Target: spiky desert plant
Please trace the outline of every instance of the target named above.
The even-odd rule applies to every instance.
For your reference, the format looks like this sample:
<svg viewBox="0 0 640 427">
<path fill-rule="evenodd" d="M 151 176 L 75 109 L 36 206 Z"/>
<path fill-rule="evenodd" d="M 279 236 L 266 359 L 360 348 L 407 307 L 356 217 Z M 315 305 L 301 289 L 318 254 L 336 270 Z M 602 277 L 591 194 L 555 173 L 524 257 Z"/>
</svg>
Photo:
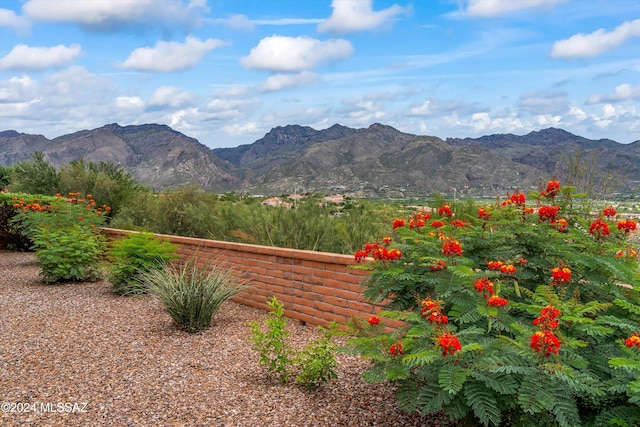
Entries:
<svg viewBox="0 0 640 427">
<path fill-rule="evenodd" d="M 246 289 L 248 283 L 239 274 L 219 264 L 213 264 L 205 266 L 199 266 L 193 257 L 181 265 L 174 265 L 166 264 L 161 268 L 141 273 L 140 279 L 144 288 L 161 302 L 177 326 L 181 329 L 191 333 L 197 332 L 209 326 L 213 316 L 224 302 L 236 295 L 240 291 Z"/>
</svg>

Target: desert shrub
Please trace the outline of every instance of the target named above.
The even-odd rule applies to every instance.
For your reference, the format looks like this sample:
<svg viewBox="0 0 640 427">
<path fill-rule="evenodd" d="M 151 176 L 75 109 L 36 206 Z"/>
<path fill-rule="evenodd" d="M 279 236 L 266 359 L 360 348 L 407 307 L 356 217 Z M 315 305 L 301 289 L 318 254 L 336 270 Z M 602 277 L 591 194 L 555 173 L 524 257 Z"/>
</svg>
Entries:
<svg viewBox="0 0 640 427">
<path fill-rule="evenodd" d="M 41 275 L 46 282 L 96 280 L 101 276 L 102 270 L 101 262 L 105 247 L 105 241 L 97 227 L 104 224 L 104 209 L 95 207 L 90 196 L 83 197 L 78 193 L 73 193 L 67 198 L 59 196 L 48 203 L 42 200 L 33 200 L 29 203 L 25 200 L 19 200 L 14 206 L 21 211 L 12 220 L 13 224 L 22 228 L 22 232 L 32 243 L 32 248 L 36 253 L 36 258 L 42 270 Z"/>
<path fill-rule="evenodd" d="M 396 397 L 402 410 L 427 415 L 442 412 L 460 425 L 558 425 L 562 426 L 605 425 L 634 426 L 640 419 L 640 335 L 640 277 L 637 248 L 629 240 L 629 231 L 636 227 L 635 221 L 619 218 L 612 207 L 590 214 L 573 189 L 551 181 L 544 192 L 530 192 L 528 206 L 525 194 L 516 192 L 503 202 L 480 207 L 474 216 L 454 216 L 446 203 L 432 216 L 421 214 L 396 220 L 387 240 L 366 245 L 355 258 L 373 257 L 375 261 L 364 266 L 373 270 L 363 289 L 367 299 L 378 302 L 390 301 L 382 316 L 404 322 L 405 326 L 388 332 L 376 319 L 352 322 L 356 338 L 350 341 L 358 353 L 374 362 L 363 377 L 369 381 L 391 381 L 397 385 Z"/>
<path fill-rule="evenodd" d="M 299 351 L 288 343 L 290 333 L 287 329 L 287 320 L 284 316 L 284 307 L 275 296 L 266 304 L 270 307 L 270 312 L 264 322 L 266 327 L 264 332 L 258 322 L 249 323 L 251 330 L 250 338 L 253 343 L 252 349 L 259 353 L 259 364 L 264 366 L 270 375 L 277 375 L 281 383 L 287 383 L 293 375 L 297 384 L 310 391 L 319 389 L 322 385 L 337 377 L 337 364 L 336 360 L 337 346 L 333 341 L 333 337 L 337 332 L 337 324 L 331 323 L 328 329 L 318 326 L 323 336 L 312 341 L 303 349 Z"/>
<path fill-rule="evenodd" d="M 211 324 L 213 315 L 217 312 L 221 304 L 234 296 L 240 291 L 246 288 L 246 284 L 242 278 L 231 270 L 215 264 L 204 267 L 197 266 L 195 259 L 191 259 L 180 265 L 165 265 L 161 268 L 141 272 L 140 277 L 141 286 L 161 302 L 177 326 L 181 329 L 191 333 L 199 332 Z"/>
<path fill-rule="evenodd" d="M 59 189 L 59 174 L 56 168 L 47 162 L 43 152 L 37 150 L 30 159 L 18 162 L 12 165 L 10 178 L 11 182 L 11 190 L 14 192 L 20 192 L 32 194 L 37 194 L 54 195 Z"/>
<path fill-rule="evenodd" d="M 34 195 L 22 193 L 4 193 L 0 192 L 0 242 L 5 244 L 8 249 L 22 251 L 29 250 L 33 244 L 24 233 L 24 227 L 19 221 L 15 221 L 14 218 L 17 214 L 23 211 L 26 206 L 43 205 L 47 205 L 55 201 L 55 197 L 40 195 Z"/>
<path fill-rule="evenodd" d="M 177 247 L 169 242 L 158 239 L 149 233 L 132 233 L 121 239 L 113 242 L 108 252 L 110 263 L 107 277 L 112 286 L 114 293 L 122 295 L 140 294 L 146 292 L 138 278 L 141 272 L 161 267 L 175 257 Z"/>
</svg>

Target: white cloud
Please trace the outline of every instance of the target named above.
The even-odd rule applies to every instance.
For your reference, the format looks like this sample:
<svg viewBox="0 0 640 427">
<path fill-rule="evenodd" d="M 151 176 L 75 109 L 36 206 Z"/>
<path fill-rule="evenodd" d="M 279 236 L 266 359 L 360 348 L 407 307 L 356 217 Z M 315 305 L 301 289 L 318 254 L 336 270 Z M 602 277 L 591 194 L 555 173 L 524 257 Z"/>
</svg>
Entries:
<svg viewBox="0 0 640 427">
<path fill-rule="evenodd" d="M 586 119 L 587 119 L 587 115 L 581 108 L 577 107 L 570 107 L 568 114 L 575 117 L 578 121 L 582 121 Z"/>
<path fill-rule="evenodd" d="M 8 69 L 27 70 L 40 70 L 65 66 L 70 63 L 81 53 L 81 47 L 77 43 L 70 46 L 59 45 L 51 47 L 32 47 L 22 44 L 18 44 L 6 55 L 0 59 L 0 68 Z"/>
<path fill-rule="evenodd" d="M 171 86 L 162 86 L 155 90 L 148 102 L 149 107 L 153 109 L 176 108 L 183 108 L 198 103 L 198 95 L 185 91 L 180 88 Z"/>
<path fill-rule="evenodd" d="M 373 0 L 333 0 L 331 5 L 333 9 L 331 16 L 325 21 L 318 25 L 318 31 L 323 32 L 333 32 L 342 33 L 373 29 L 384 24 L 397 15 L 407 12 L 408 9 L 395 5 L 380 11 L 373 11 L 372 6 Z"/>
<path fill-rule="evenodd" d="M 37 21 L 60 22 L 73 23 L 96 30 L 110 30 L 126 24 L 143 22 L 147 24 L 157 25 L 159 23 L 193 23 L 197 18 L 199 12 L 206 9 L 206 2 L 196 1 L 185 3 L 181 0 L 93 0 L 89 1 L 81 0 L 56 0 L 54 8 L 50 0 L 28 0 L 23 7 L 23 11 L 27 17 Z"/>
<path fill-rule="evenodd" d="M 616 87 L 613 93 L 609 94 L 596 94 L 589 97 L 586 103 L 587 105 L 591 105 L 599 103 L 608 102 L 614 102 L 640 98 L 640 85 L 637 86 L 633 86 L 627 83 L 624 83 Z"/>
<path fill-rule="evenodd" d="M 227 42 L 216 39 L 208 39 L 203 41 L 192 36 L 188 36 L 184 43 L 159 41 L 153 48 L 148 47 L 135 49 L 124 62 L 121 67 L 126 68 L 144 71 L 159 72 L 171 72 L 184 70 L 194 66 L 210 51 L 216 48 L 227 45 Z"/>
<path fill-rule="evenodd" d="M 467 11 L 467 15 L 474 17 L 489 17 L 496 16 L 524 9 L 537 8 L 550 8 L 560 3 L 565 2 L 569 0 L 469 0 Z"/>
<path fill-rule="evenodd" d="M 630 38 L 640 36 L 640 19 L 636 19 L 632 21 L 627 21 L 618 26 L 612 31 L 608 32 L 601 28 L 596 31 L 589 34 L 580 33 L 573 36 L 568 39 L 555 42 L 550 53 L 550 57 L 563 58 L 586 57 L 594 57 L 616 48 L 620 46 Z"/>
<path fill-rule="evenodd" d="M 554 114 L 566 111 L 569 100 L 568 93 L 561 91 L 557 92 L 535 91 L 530 91 L 520 96 L 518 106 L 521 110 L 536 115 Z"/>
<path fill-rule="evenodd" d="M 543 128 L 554 127 L 559 127 L 562 120 L 562 116 L 556 115 L 545 114 L 543 115 L 538 115 L 534 118 L 538 126 Z"/>
<path fill-rule="evenodd" d="M 16 15 L 13 10 L 5 9 L 0 9 L 0 27 L 10 28 L 19 33 L 26 33 L 30 26 L 29 21 L 23 17 Z"/>
<path fill-rule="evenodd" d="M 410 108 L 409 114 L 413 116 L 424 116 L 431 115 L 432 111 L 430 110 L 430 106 L 431 102 L 429 99 L 421 104 Z"/>
<path fill-rule="evenodd" d="M 307 85 L 317 82 L 319 78 L 317 74 L 309 71 L 302 71 L 301 73 L 295 74 L 278 74 L 271 76 L 261 85 L 261 89 L 266 92 L 274 91 Z"/>
<path fill-rule="evenodd" d="M 127 96 L 118 96 L 115 103 L 118 109 L 130 109 L 141 110 L 144 105 L 144 101 L 140 97 L 134 96 L 133 97 Z"/>
<path fill-rule="evenodd" d="M 241 64 L 248 68 L 260 69 L 279 72 L 308 70 L 316 67 L 321 63 L 327 61 L 334 61 L 352 56 L 354 50 L 350 42 L 342 39 L 335 39 L 323 41 L 308 37 L 299 37 L 271 36 L 262 39 L 257 46 L 253 48 L 248 56 L 241 59 Z"/>
</svg>

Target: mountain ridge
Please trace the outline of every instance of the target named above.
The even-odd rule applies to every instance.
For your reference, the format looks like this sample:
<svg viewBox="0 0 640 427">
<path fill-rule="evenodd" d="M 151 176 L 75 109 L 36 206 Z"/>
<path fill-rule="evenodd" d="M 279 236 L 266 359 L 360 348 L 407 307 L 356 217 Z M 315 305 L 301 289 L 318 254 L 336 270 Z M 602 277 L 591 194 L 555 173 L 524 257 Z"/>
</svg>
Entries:
<svg viewBox="0 0 640 427">
<path fill-rule="evenodd" d="M 214 191 L 266 192 L 276 194 L 298 191 L 321 192 L 341 191 L 364 197 L 402 197 L 409 195 L 456 191 L 461 195 L 493 195 L 515 188 L 534 188 L 544 179 L 563 173 L 563 164 L 570 155 L 593 159 L 591 165 L 602 176 L 615 172 L 629 177 L 625 183 L 626 191 L 640 191 L 640 140 L 625 145 L 609 139 L 592 140 L 557 128 L 548 128 L 522 135 L 506 134 L 487 135 L 477 138 L 442 138 L 404 133 L 390 126 L 379 123 L 356 129 L 337 124 L 322 130 L 294 124 L 276 126 L 255 142 L 232 148 L 210 148 L 164 124 L 122 125 L 111 123 L 95 129 L 78 131 L 49 140 L 41 135 L 32 135 L 10 130 L 0 131 L 0 165 L 6 166 L 28 158 L 36 151 L 43 151 L 47 160 L 57 166 L 74 160 L 107 161 L 124 166 L 138 181 L 156 188 L 195 183 Z"/>
</svg>

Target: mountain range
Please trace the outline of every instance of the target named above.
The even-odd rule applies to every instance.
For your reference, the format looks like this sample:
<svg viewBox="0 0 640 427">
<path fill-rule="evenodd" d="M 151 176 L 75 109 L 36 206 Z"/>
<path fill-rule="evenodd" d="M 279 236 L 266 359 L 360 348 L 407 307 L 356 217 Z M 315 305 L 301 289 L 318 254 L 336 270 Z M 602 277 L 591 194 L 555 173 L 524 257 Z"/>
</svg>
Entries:
<svg viewBox="0 0 640 427">
<path fill-rule="evenodd" d="M 156 189 L 195 182 L 208 190 L 269 194 L 313 192 L 340 192 L 362 197 L 401 197 L 430 194 L 436 192 L 465 196 L 495 197 L 517 188 L 526 191 L 553 177 L 594 182 L 612 182 L 619 191 L 637 193 L 640 189 L 640 140 L 625 145 L 608 139 L 592 140 L 555 128 L 544 129 L 524 135 L 499 134 L 473 138 L 441 138 L 403 133 L 389 126 L 377 123 L 366 128 L 354 129 L 337 124 L 322 130 L 297 125 L 277 126 L 254 143 L 231 148 L 210 148 L 166 125 L 152 124 L 124 126 L 109 124 L 96 129 L 80 131 L 52 139 L 10 130 L 0 132 L 0 165 L 6 166 L 30 158 L 35 151 L 43 151 L 48 162 L 58 166 L 80 158 L 93 162 L 106 161 L 121 165 L 142 183 Z"/>
</svg>

